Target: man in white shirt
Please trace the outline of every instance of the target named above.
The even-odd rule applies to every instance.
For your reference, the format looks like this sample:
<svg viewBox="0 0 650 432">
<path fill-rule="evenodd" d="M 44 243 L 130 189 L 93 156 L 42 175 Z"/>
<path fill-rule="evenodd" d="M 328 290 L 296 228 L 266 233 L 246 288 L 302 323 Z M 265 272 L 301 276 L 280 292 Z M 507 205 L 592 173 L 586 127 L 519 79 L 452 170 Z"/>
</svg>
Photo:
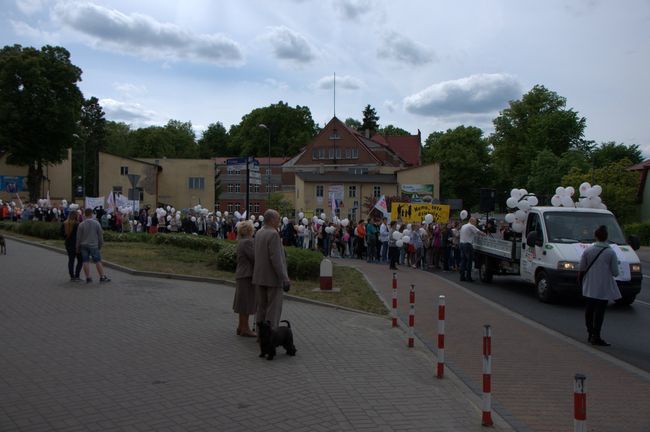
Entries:
<svg viewBox="0 0 650 432">
<path fill-rule="evenodd" d="M 477 234 L 485 237 L 485 233 L 481 232 L 475 225 L 476 223 L 476 219 L 472 217 L 469 222 L 463 225 L 460 230 L 460 250 L 461 254 L 460 273 L 460 281 L 465 281 L 474 282 L 471 276 L 473 261 L 473 241 Z"/>
<path fill-rule="evenodd" d="M 385 216 L 382 220 L 382 223 L 380 227 L 379 240 L 381 244 L 381 262 L 388 262 L 388 250 L 389 234 L 389 230 L 387 224 L 387 219 Z"/>
</svg>

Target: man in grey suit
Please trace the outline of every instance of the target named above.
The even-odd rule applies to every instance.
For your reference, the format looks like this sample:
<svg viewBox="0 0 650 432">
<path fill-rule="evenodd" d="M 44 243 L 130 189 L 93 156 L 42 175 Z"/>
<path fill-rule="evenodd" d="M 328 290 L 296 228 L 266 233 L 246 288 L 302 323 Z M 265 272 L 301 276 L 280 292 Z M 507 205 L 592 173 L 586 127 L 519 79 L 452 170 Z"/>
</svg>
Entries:
<svg viewBox="0 0 650 432">
<path fill-rule="evenodd" d="M 256 287 L 258 304 L 256 322 L 270 321 L 273 328 L 278 327 L 282 311 L 283 291 L 289 291 L 290 285 L 287 268 L 285 253 L 278 230 L 280 222 L 280 215 L 276 210 L 268 209 L 264 214 L 264 226 L 256 233 L 254 242 L 255 254 L 255 261 L 252 282 Z"/>
</svg>

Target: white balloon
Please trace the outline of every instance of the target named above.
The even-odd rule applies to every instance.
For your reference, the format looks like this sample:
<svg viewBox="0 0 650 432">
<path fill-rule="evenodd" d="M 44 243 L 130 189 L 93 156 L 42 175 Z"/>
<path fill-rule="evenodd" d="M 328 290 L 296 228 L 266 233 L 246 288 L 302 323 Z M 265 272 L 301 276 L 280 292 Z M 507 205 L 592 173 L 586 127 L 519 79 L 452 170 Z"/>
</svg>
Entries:
<svg viewBox="0 0 650 432">
<path fill-rule="evenodd" d="M 538 205 L 539 202 L 537 197 L 533 195 L 528 197 L 527 200 L 530 205 L 530 206 L 534 206 Z"/>
<path fill-rule="evenodd" d="M 298 214 L 298 218 L 301 219 L 304 217 L 304 213 L 303 212 L 299 212 Z"/>
<path fill-rule="evenodd" d="M 179 221 L 181 220 L 181 215 L 180 213 L 176 213 L 176 220 Z"/>
<path fill-rule="evenodd" d="M 426 230 L 423 228 L 421 228 L 418 230 L 420 234 L 422 234 L 426 233 Z"/>
<path fill-rule="evenodd" d="M 173 213 L 177 211 L 176 210 L 173 206 L 170 211 Z"/>
<path fill-rule="evenodd" d="M 326 215 L 325 213 L 321 213 L 320 218 L 324 220 L 326 219 Z"/>
<path fill-rule="evenodd" d="M 401 239 L 396 241 L 396 246 L 399 248 L 403 247 L 404 243 Z"/>
<path fill-rule="evenodd" d="M 282 221 L 285 225 L 287 224 L 289 220 L 288 217 L 284 216 L 286 217 L 283 217 Z"/>
<path fill-rule="evenodd" d="M 596 196 L 592 198 L 592 201 L 594 205 L 594 208 L 598 208 L 601 203 L 602 203 L 602 198 L 601 200 L 600 196 Z"/>
<path fill-rule="evenodd" d="M 509 213 L 505 215 L 505 221 L 508 223 L 513 223 L 515 220 L 515 215 L 513 213 Z"/>
<path fill-rule="evenodd" d="M 394 231 L 392 234 L 392 238 L 395 240 L 400 240 L 402 237 L 402 233 L 401 233 L 398 231 Z"/>
<path fill-rule="evenodd" d="M 556 194 L 557 195 L 561 197 L 562 196 L 565 194 L 565 188 L 561 186 L 557 187 L 555 192 Z"/>
<path fill-rule="evenodd" d="M 527 201 L 529 200 L 522 200 L 517 203 L 517 207 L 522 210 L 526 211 L 530 209 L 530 203 Z"/>
<path fill-rule="evenodd" d="M 565 188 L 565 191 L 567 195 L 572 197 L 575 193 L 575 189 L 571 186 L 567 186 L 569 187 Z"/>
<path fill-rule="evenodd" d="M 522 189 L 519 190 L 520 194 L 520 197 L 523 197 L 528 194 L 528 191 L 527 190 L 522 188 Z"/>
<path fill-rule="evenodd" d="M 166 206 L 166 210 L 169 211 L 171 211 L 171 206 L 167 205 L 169 206 Z"/>
<path fill-rule="evenodd" d="M 506 204 L 508 208 L 515 208 L 517 205 L 518 200 L 516 198 L 512 197 L 511 197 L 506 200 Z"/>
<path fill-rule="evenodd" d="M 425 222 L 428 223 L 432 223 L 433 221 L 433 215 L 431 214 L 426 214 L 425 217 Z"/>
<path fill-rule="evenodd" d="M 585 194 L 588 197 L 593 197 L 598 195 L 597 192 L 597 190 L 593 187 L 592 187 L 588 189 Z"/>
<path fill-rule="evenodd" d="M 600 203 L 602 204 L 599 204 L 599 208 L 605 210 L 607 209 L 607 207 L 604 203 Z"/>
<path fill-rule="evenodd" d="M 252 221 L 255 221 L 256 219 L 257 218 L 253 215 L 251 215 L 249 219 Z"/>
<path fill-rule="evenodd" d="M 346 218 L 341 221 L 342 226 L 346 227 L 348 226 L 350 222 L 349 219 Z"/>
<path fill-rule="evenodd" d="M 526 220 L 527 212 L 523 210 L 517 210 L 514 214 L 516 219 L 522 222 Z"/>
<path fill-rule="evenodd" d="M 167 225 L 167 229 L 170 230 L 171 230 L 171 225 Z"/>
<path fill-rule="evenodd" d="M 574 207 L 574 203 L 571 197 L 567 195 L 565 195 L 561 198 L 562 204 L 565 207 Z"/>
<path fill-rule="evenodd" d="M 598 196 L 602 193 L 602 187 L 599 185 L 594 185 L 593 188 L 595 195 Z"/>
<path fill-rule="evenodd" d="M 301 221 L 303 225 L 307 225 L 309 222 L 307 218 L 302 218 L 302 221 Z"/>
<path fill-rule="evenodd" d="M 324 224 L 324 220 L 322 219 L 318 219 L 317 222 L 319 225 L 323 225 Z"/>
<path fill-rule="evenodd" d="M 263 215 L 260 215 L 258 218 L 258 220 L 260 223 L 264 221 L 264 219 Z"/>
<path fill-rule="evenodd" d="M 408 223 L 406 227 L 406 229 L 410 231 L 412 228 L 412 224 L 410 223 Z"/>
<path fill-rule="evenodd" d="M 468 214 L 467 210 L 463 210 L 460 212 L 460 216 L 461 220 L 465 220 L 468 216 Z"/>
<path fill-rule="evenodd" d="M 319 219 L 317 216 L 313 216 L 312 218 L 312 222 L 317 223 Z"/>
<path fill-rule="evenodd" d="M 402 242 L 407 244 L 410 243 L 410 237 L 408 235 L 404 235 L 401 240 L 404 241 Z"/>
<path fill-rule="evenodd" d="M 404 229 L 402 233 L 405 236 L 409 236 L 411 234 L 411 230 L 409 229 Z"/>
<path fill-rule="evenodd" d="M 583 182 L 579 187 L 579 191 L 581 196 L 585 196 L 587 191 L 591 188 L 591 187 L 590 183 L 586 182 Z"/>
<path fill-rule="evenodd" d="M 110 220 L 112 216 L 109 214 L 107 216 L 108 221 L 109 220 Z"/>
<path fill-rule="evenodd" d="M 512 230 L 518 233 L 519 233 L 523 232 L 524 228 L 524 224 L 520 222 L 516 222 L 512 224 Z"/>
<path fill-rule="evenodd" d="M 226 217 L 230 214 L 229 213 L 228 211 L 224 211 L 223 215 Z"/>
<path fill-rule="evenodd" d="M 192 216 L 191 219 L 192 222 L 196 222 L 196 217 Z"/>
<path fill-rule="evenodd" d="M 303 233 L 305 229 L 306 228 L 302 225 L 300 225 L 297 230 L 299 233 Z"/>
<path fill-rule="evenodd" d="M 562 202 L 560 197 L 559 195 L 555 195 L 551 198 L 551 202 L 552 206 L 556 207 L 560 206 Z"/>
<path fill-rule="evenodd" d="M 220 218 L 221 216 L 222 218 L 222 214 L 221 211 L 217 211 L 216 214 L 216 216 Z"/>
<path fill-rule="evenodd" d="M 510 195 L 511 197 L 517 199 L 515 200 L 519 200 L 521 198 L 521 194 L 519 189 L 512 189 Z"/>
<path fill-rule="evenodd" d="M 240 219 L 241 217 L 241 213 L 239 211 L 235 211 L 234 214 L 234 215 L 236 219 Z"/>
<path fill-rule="evenodd" d="M 168 215 L 166 218 L 167 221 L 171 221 L 172 217 L 171 215 Z"/>
</svg>

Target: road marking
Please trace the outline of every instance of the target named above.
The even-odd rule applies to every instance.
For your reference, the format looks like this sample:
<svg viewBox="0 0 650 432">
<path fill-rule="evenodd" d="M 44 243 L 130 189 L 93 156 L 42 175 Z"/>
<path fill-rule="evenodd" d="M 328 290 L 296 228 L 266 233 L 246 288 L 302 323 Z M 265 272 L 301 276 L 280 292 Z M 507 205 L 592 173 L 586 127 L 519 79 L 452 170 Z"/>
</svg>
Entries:
<svg viewBox="0 0 650 432">
<path fill-rule="evenodd" d="M 646 278 L 650 278 L 650 275 L 643 274 L 643 277 Z"/>
<path fill-rule="evenodd" d="M 650 306 L 650 303 L 648 302 L 647 302 L 640 300 L 635 300 L 635 303 L 639 303 L 647 306 Z"/>
</svg>

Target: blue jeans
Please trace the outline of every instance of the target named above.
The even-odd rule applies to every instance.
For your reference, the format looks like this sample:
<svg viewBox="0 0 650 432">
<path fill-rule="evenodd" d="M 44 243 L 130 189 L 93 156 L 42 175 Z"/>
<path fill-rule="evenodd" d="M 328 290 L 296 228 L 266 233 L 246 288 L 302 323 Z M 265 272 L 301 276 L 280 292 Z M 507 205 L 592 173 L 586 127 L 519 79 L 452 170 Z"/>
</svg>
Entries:
<svg viewBox="0 0 650 432">
<path fill-rule="evenodd" d="M 381 262 L 386 262 L 388 259 L 388 241 L 384 241 L 386 242 L 381 242 Z"/>
<path fill-rule="evenodd" d="M 460 246 L 461 257 L 460 270 L 460 278 L 470 280 L 471 276 L 473 261 L 473 245 L 470 243 L 461 243 Z"/>
</svg>

